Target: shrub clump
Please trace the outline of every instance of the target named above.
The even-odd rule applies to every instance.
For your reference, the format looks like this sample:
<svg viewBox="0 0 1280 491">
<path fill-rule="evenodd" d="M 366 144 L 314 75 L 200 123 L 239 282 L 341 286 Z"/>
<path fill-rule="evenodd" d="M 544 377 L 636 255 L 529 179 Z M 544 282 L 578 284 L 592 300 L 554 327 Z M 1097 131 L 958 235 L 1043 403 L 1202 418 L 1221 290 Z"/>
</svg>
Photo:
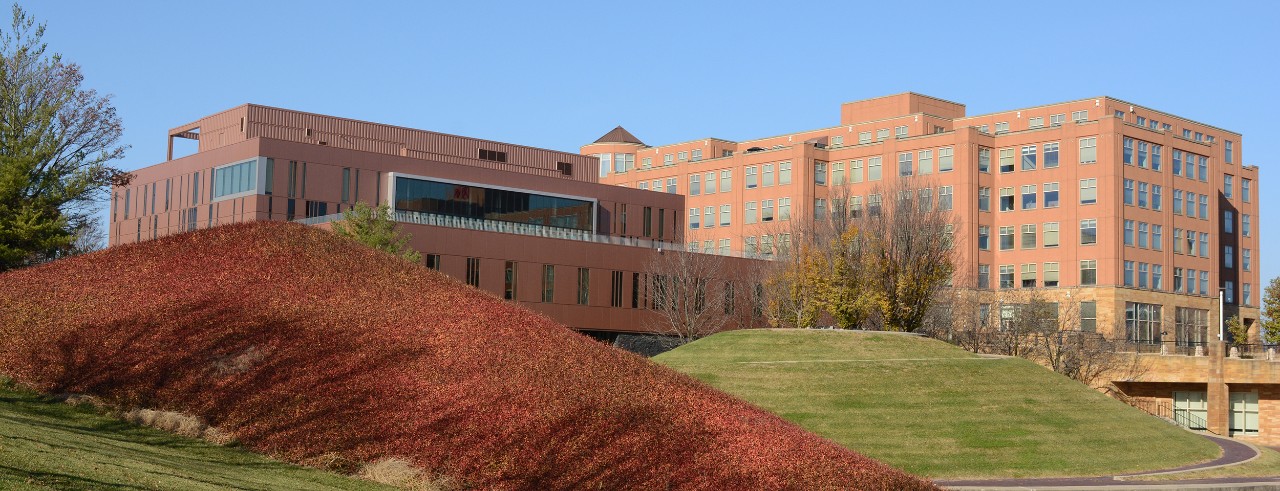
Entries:
<svg viewBox="0 0 1280 491">
<path fill-rule="evenodd" d="M 278 222 L 226 226 L 128 245 L 0 275 L 0 340 L 0 369 L 20 383 L 46 392 L 90 394 L 119 407 L 165 408 L 234 433 L 242 445 L 289 461 L 345 466 L 397 456 L 408 466 L 482 489 L 933 489 L 932 485 L 829 442 L 771 414 L 640 357 L 598 343 L 533 312 L 416 265 L 315 228 Z M 195 432 L 198 425 L 182 418 L 154 416 L 181 431 Z"/>
</svg>

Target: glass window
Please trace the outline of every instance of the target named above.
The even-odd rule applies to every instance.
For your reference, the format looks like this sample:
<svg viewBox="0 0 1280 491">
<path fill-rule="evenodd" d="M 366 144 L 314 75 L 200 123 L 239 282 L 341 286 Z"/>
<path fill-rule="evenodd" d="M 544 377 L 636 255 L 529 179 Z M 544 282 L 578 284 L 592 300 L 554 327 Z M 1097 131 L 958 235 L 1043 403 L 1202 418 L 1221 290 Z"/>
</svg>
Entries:
<svg viewBox="0 0 1280 491">
<path fill-rule="evenodd" d="M 1000 134 L 1009 133 L 1009 122 L 997 122 L 995 125 L 995 133 Z"/>
<path fill-rule="evenodd" d="M 1097 202 L 1097 178 L 1080 179 L 1080 204 L 1093 204 Z"/>
<path fill-rule="evenodd" d="M 578 268 L 578 282 L 577 305 L 589 305 L 590 281 L 590 272 L 589 268 Z"/>
<path fill-rule="evenodd" d="M 899 154 L 899 176 L 911 176 L 913 172 L 912 165 L 912 152 L 903 152 Z"/>
<path fill-rule="evenodd" d="M 1014 197 L 1014 192 L 1012 187 L 1004 187 L 1000 189 L 1000 211 L 1011 211 L 1015 210 Z"/>
<path fill-rule="evenodd" d="M 1059 244 L 1059 222 L 1049 222 L 1044 224 L 1043 225 L 1043 245 L 1046 247 L 1057 247 Z"/>
<path fill-rule="evenodd" d="M 980 211 L 990 211 L 990 201 L 991 189 L 988 187 L 980 187 L 978 190 L 978 207 Z"/>
<path fill-rule="evenodd" d="M 1139 141 L 1138 144 L 1138 154 L 1137 165 L 1141 168 L 1145 168 L 1149 166 L 1149 142 Z"/>
<path fill-rule="evenodd" d="M 1014 288 L 1014 265 L 1000 265 L 1000 288 L 1005 289 Z"/>
<path fill-rule="evenodd" d="M 880 181 L 882 178 L 882 157 L 870 157 L 868 160 L 868 181 Z"/>
<path fill-rule="evenodd" d="M 1234 268 L 1234 250 L 1233 246 L 1223 246 L 1223 267 L 1230 269 Z"/>
<path fill-rule="evenodd" d="M 528 224 L 589 231 L 594 230 L 592 220 L 595 202 L 512 190 L 506 190 L 396 176 L 395 209 L 401 211 Z"/>
<path fill-rule="evenodd" d="M 713 194 L 717 192 L 716 187 L 716 173 L 714 171 L 705 173 L 705 183 L 704 194 Z"/>
<path fill-rule="evenodd" d="M 1023 264 L 1021 268 L 1021 288 L 1035 288 L 1037 283 L 1037 273 L 1036 269 L 1037 265 L 1033 262 L 1028 264 Z"/>
<path fill-rule="evenodd" d="M 978 269 L 977 288 L 990 288 L 990 266 L 986 264 L 979 264 Z"/>
<path fill-rule="evenodd" d="M 845 169 L 845 164 L 842 162 L 835 162 L 831 164 L 832 180 L 832 184 L 838 186 L 846 184 Z"/>
<path fill-rule="evenodd" d="M 761 220 L 765 222 L 769 222 L 774 220 L 774 200 L 763 200 L 761 203 Z"/>
<path fill-rule="evenodd" d="M 896 126 L 895 129 L 895 138 L 904 138 L 908 136 L 908 126 Z"/>
<path fill-rule="evenodd" d="M 1037 186 L 1034 184 L 1030 184 L 1021 186 L 1021 209 L 1025 210 L 1036 209 L 1037 193 Z"/>
<path fill-rule="evenodd" d="M 992 149 L 984 147 L 979 147 L 978 152 L 978 170 L 981 172 L 989 172 L 991 164 L 991 151 Z"/>
<path fill-rule="evenodd" d="M 943 186 L 939 188 L 939 210 L 949 211 L 953 209 L 953 186 Z"/>
<path fill-rule="evenodd" d="M 1200 285 L 1200 295 L 1208 295 L 1209 271 L 1199 271 Z"/>
<path fill-rule="evenodd" d="M 1033 249 L 1036 247 L 1037 237 L 1036 224 L 1024 224 L 1021 228 L 1021 249 Z"/>
<path fill-rule="evenodd" d="M 871 131 L 864 131 L 859 133 L 859 144 L 865 144 L 871 142 Z"/>
<path fill-rule="evenodd" d="M 1158 211 L 1162 210 L 1162 185 L 1151 185 L 1151 209 Z"/>
<path fill-rule="evenodd" d="M 1097 285 L 1097 260 L 1080 260 L 1080 285 Z"/>
<path fill-rule="evenodd" d="M 1207 258 L 1209 252 L 1208 243 L 1209 233 L 1199 233 L 1199 237 L 1200 257 L 1204 257 Z"/>
<path fill-rule="evenodd" d="M 778 199 L 778 216 L 780 220 L 789 220 L 791 216 L 791 198 L 786 197 Z"/>
<path fill-rule="evenodd" d="M 1247 203 L 1251 203 L 1251 180 L 1247 179 L 1242 179 L 1241 188 L 1242 193 L 1242 198 L 1243 202 Z"/>
<path fill-rule="evenodd" d="M 1178 149 L 1172 149 L 1172 173 L 1175 175 L 1182 175 L 1182 158 L 1183 152 Z"/>
<path fill-rule="evenodd" d="M 1247 214 L 1243 214 L 1241 222 L 1241 230 L 1242 236 L 1249 237 L 1251 236 L 1251 216 Z"/>
<path fill-rule="evenodd" d="M 1012 250 L 1014 247 L 1014 226 L 1002 226 L 999 228 L 1000 234 L 1000 250 Z"/>
<path fill-rule="evenodd" d="M 1163 250 L 1162 239 L 1162 225 L 1152 224 L 1151 227 L 1151 248 L 1158 251 Z"/>
<path fill-rule="evenodd" d="M 1134 220 L 1124 220 L 1123 224 L 1124 228 L 1123 242 L 1125 246 L 1134 246 L 1135 240 L 1134 238 L 1135 224 Z"/>
<path fill-rule="evenodd" d="M 1034 145 L 1021 146 L 1021 170 L 1026 171 L 1031 170 L 1035 170 L 1037 165 L 1037 146 Z"/>
<path fill-rule="evenodd" d="M 1228 234 L 1233 233 L 1234 225 L 1234 213 L 1229 210 L 1222 210 L 1223 217 L 1222 221 L 1223 231 Z"/>
<path fill-rule="evenodd" d="M 918 196 L 918 208 L 923 211 L 932 211 L 932 189 L 928 188 L 923 188 L 918 190 L 917 194 Z"/>
<path fill-rule="evenodd" d="M 1083 245 L 1096 244 L 1097 240 L 1097 219 L 1085 219 L 1080 221 L 1080 244 Z"/>
<path fill-rule="evenodd" d="M 938 150 L 938 170 L 941 172 L 946 172 L 954 169 L 953 154 L 953 147 L 943 147 Z"/>
<path fill-rule="evenodd" d="M 1225 198 L 1229 199 L 1233 198 L 1233 186 L 1234 176 L 1225 173 L 1223 183 L 1223 193 Z"/>
<path fill-rule="evenodd" d="M 1126 302 L 1125 321 L 1127 340 L 1134 343 L 1151 344 L 1157 344 L 1161 342 L 1162 328 L 1162 305 Z"/>
<path fill-rule="evenodd" d="M 1090 137 L 1088 138 L 1081 138 L 1079 141 L 1079 163 L 1091 163 L 1096 162 L 1096 137 Z"/>
<path fill-rule="evenodd" d="M 1043 283 L 1045 287 L 1057 287 L 1059 284 L 1059 263 L 1055 262 L 1044 263 L 1043 278 Z"/>
<path fill-rule="evenodd" d="M 1083 332 L 1096 332 L 1097 316 L 1096 301 L 1082 301 L 1079 305 L 1079 310 L 1080 324 L 1079 329 Z"/>
<path fill-rule="evenodd" d="M 1040 128 L 1044 126 L 1044 117 L 1033 117 L 1028 119 L 1028 129 L 1035 129 Z"/>
<path fill-rule="evenodd" d="M 689 213 L 688 224 L 690 229 L 696 229 L 700 228 L 700 222 L 701 224 L 700 216 L 701 218 L 700 208 L 694 207 L 689 209 Z"/>
<path fill-rule="evenodd" d="M 1234 156 L 1233 141 L 1229 140 L 1224 140 L 1225 147 L 1224 162 L 1228 164 L 1234 163 Z"/>
<path fill-rule="evenodd" d="M 774 164 L 763 164 L 762 167 L 762 187 L 769 187 L 774 185 Z"/>
<path fill-rule="evenodd" d="M 827 185 L 827 163 L 820 161 L 814 161 L 814 179 L 816 185 Z"/>
<path fill-rule="evenodd" d="M 1123 281 L 1124 286 L 1132 287 L 1135 283 L 1135 261 L 1123 261 L 1124 274 Z"/>
<path fill-rule="evenodd" d="M 980 250 L 990 250 L 990 226 L 978 226 L 978 246 Z"/>
<path fill-rule="evenodd" d="M 1138 241 L 1137 245 L 1141 248 L 1148 248 L 1149 244 L 1149 224 L 1145 222 L 1138 222 Z"/>
<path fill-rule="evenodd" d="M 542 281 L 543 286 L 542 291 L 542 302 L 554 302 L 554 289 L 555 283 L 554 281 L 555 265 L 544 265 Z"/>
<path fill-rule="evenodd" d="M 1072 111 L 1072 118 L 1073 122 L 1080 122 L 1088 120 L 1088 110 L 1082 110 L 1080 111 Z"/>
<path fill-rule="evenodd" d="M 933 150 L 922 150 L 918 152 L 918 170 L 921 175 L 929 174 L 933 173 Z"/>
<path fill-rule="evenodd" d="M 752 224 L 757 222 L 757 202 L 753 201 L 749 201 L 745 203 L 744 212 L 745 217 L 743 222 L 747 224 Z"/>
<path fill-rule="evenodd" d="M 1133 156 L 1134 152 L 1134 139 L 1127 137 L 1123 137 L 1123 146 L 1122 163 L 1128 165 L 1132 165 L 1134 162 Z"/>
<path fill-rule="evenodd" d="M 1133 180 L 1129 179 L 1123 179 L 1123 204 L 1132 206 L 1134 203 L 1134 192 L 1135 184 Z"/>
<path fill-rule="evenodd" d="M 888 139 L 889 135 L 889 129 L 878 129 L 876 132 L 877 141 L 882 141 Z"/>
<path fill-rule="evenodd" d="M 232 195 L 249 192 L 256 190 L 256 168 L 257 158 L 247 161 L 214 168 L 213 173 L 213 193 L 212 197 L 215 201 L 220 198 Z"/>
<path fill-rule="evenodd" d="M 1151 169 L 1156 171 L 1160 171 L 1162 162 L 1162 146 L 1160 145 L 1152 144 L 1151 165 Z"/>
<path fill-rule="evenodd" d="M 999 150 L 999 156 L 1000 172 L 1003 173 L 1013 172 L 1015 168 L 1014 161 L 1014 148 L 1005 148 Z"/>
<path fill-rule="evenodd" d="M 1044 200 L 1044 208 L 1057 208 L 1059 205 L 1059 183 L 1055 182 L 1043 184 Z"/>
<path fill-rule="evenodd" d="M 850 183 L 862 183 L 864 178 L 863 169 L 863 160 L 851 160 L 849 164 L 850 174 Z"/>
<path fill-rule="evenodd" d="M 1142 182 L 1137 183 L 1138 188 L 1137 201 L 1137 205 L 1144 208 L 1148 207 L 1149 189 L 1148 183 Z"/>
<path fill-rule="evenodd" d="M 1197 167 L 1198 179 L 1203 182 L 1207 182 L 1207 157 L 1203 156 L 1198 156 L 1198 163 Z"/>
<path fill-rule="evenodd" d="M 1044 144 L 1044 168 L 1057 168 L 1059 165 L 1059 142 L 1053 142 Z"/>
<path fill-rule="evenodd" d="M 754 166 L 749 166 L 745 168 L 746 178 L 746 189 L 752 189 L 758 187 L 758 167 Z"/>
<path fill-rule="evenodd" d="M 1242 269 L 1247 272 L 1251 270 L 1251 249 L 1242 249 Z"/>
<path fill-rule="evenodd" d="M 720 206 L 720 226 L 729 226 L 731 223 L 731 205 L 725 204 Z"/>
<path fill-rule="evenodd" d="M 790 184 L 792 181 L 791 162 L 782 162 L 778 164 L 779 166 L 779 184 Z"/>
<path fill-rule="evenodd" d="M 1207 219 L 1209 215 L 1208 212 L 1208 195 L 1199 195 L 1199 214 L 1201 219 Z"/>
<path fill-rule="evenodd" d="M 701 174 L 692 174 L 689 178 L 689 196 L 697 196 L 701 194 Z"/>
<path fill-rule="evenodd" d="M 705 206 L 703 215 L 704 219 L 704 228 L 710 228 L 715 227 L 716 221 L 716 215 L 715 217 L 716 207 L 714 206 Z"/>
</svg>

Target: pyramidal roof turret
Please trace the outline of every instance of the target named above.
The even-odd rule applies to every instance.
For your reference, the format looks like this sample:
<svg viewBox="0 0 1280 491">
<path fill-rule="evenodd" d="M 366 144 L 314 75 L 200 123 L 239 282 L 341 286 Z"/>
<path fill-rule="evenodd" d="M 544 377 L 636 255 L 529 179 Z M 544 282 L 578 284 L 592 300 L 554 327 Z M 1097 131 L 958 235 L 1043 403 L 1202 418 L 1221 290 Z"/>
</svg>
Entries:
<svg viewBox="0 0 1280 491">
<path fill-rule="evenodd" d="M 594 143 L 632 143 L 641 145 L 645 145 L 643 142 L 619 125 L 595 141 Z"/>
</svg>

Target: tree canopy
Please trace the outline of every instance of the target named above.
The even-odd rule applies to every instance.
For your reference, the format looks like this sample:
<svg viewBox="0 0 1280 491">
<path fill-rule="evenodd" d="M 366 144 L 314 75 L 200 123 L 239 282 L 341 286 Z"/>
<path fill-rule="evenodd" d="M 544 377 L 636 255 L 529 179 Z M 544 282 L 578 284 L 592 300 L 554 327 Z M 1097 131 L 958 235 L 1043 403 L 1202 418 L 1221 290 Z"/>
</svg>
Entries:
<svg viewBox="0 0 1280 491">
<path fill-rule="evenodd" d="M 339 235 L 351 238 L 361 243 L 403 258 L 412 262 L 421 262 L 421 254 L 408 245 L 409 236 L 400 231 L 395 221 L 391 219 L 389 208 L 386 204 L 373 207 L 363 202 L 359 202 L 345 211 L 343 220 L 333 223 L 333 231 Z"/>
<path fill-rule="evenodd" d="M 78 64 L 63 62 L 61 55 L 49 52 L 42 40 L 46 25 L 39 24 L 18 5 L 13 6 L 11 27 L 0 32 L 0 271 L 48 260 L 74 251 L 77 238 L 93 228 L 92 216 L 111 187 L 127 185 L 133 176 L 109 164 L 123 157 L 126 147 L 118 143 L 123 127 L 109 96 L 82 87 L 84 77 Z"/>
</svg>

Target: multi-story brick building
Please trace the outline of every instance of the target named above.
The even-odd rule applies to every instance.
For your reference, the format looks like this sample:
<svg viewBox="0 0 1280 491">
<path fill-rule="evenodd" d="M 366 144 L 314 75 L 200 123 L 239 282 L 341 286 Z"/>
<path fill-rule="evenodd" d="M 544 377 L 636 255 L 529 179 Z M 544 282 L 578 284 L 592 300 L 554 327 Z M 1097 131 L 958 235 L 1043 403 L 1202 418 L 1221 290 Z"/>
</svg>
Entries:
<svg viewBox="0 0 1280 491">
<path fill-rule="evenodd" d="M 834 213 L 857 213 L 877 207 L 884 198 L 878 189 L 909 175 L 921 201 L 954 211 L 959 262 L 954 283 L 982 290 L 1037 288 L 1049 295 L 1072 295 L 1082 329 L 1139 342 L 1175 341 L 1199 345 L 1219 335 L 1219 291 L 1228 317 L 1236 313 L 1254 327 L 1261 295 L 1257 167 L 1245 165 L 1241 134 L 1109 97 L 1091 98 L 968 117 L 962 105 L 912 92 L 842 104 L 838 126 L 738 142 L 712 138 L 649 147 L 620 126 L 580 151 L 599 158 L 601 183 L 686 195 L 686 247 L 717 253 L 768 256 L 780 245 L 772 243 L 779 222 L 820 219 Z"/>
<path fill-rule="evenodd" d="M 544 313 L 573 328 L 607 338 L 619 333 L 654 330 L 654 289 L 647 268 L 654 255 L 682 244 L 684 229 L 677 222 L 685 201 L 683 196 L 598 184 L 597 159 L 575 154 L 255 105 L 243 105 L 170 130 L 168 160 L 136 171 L 130 186 L 113 189 L 109 243 L 114 246 L 222 224 L 253 220 L 288 220 L 323 226 L 358 202 L 389 205 L 429 267 Z M 196 153 L 173 159 L 174 139 L 197 140 Z M 738 311 L 751 312 L 750 299 L 742 288 Z M 729 263 L 750 261 L 733 257 Z"/>
</svg>

